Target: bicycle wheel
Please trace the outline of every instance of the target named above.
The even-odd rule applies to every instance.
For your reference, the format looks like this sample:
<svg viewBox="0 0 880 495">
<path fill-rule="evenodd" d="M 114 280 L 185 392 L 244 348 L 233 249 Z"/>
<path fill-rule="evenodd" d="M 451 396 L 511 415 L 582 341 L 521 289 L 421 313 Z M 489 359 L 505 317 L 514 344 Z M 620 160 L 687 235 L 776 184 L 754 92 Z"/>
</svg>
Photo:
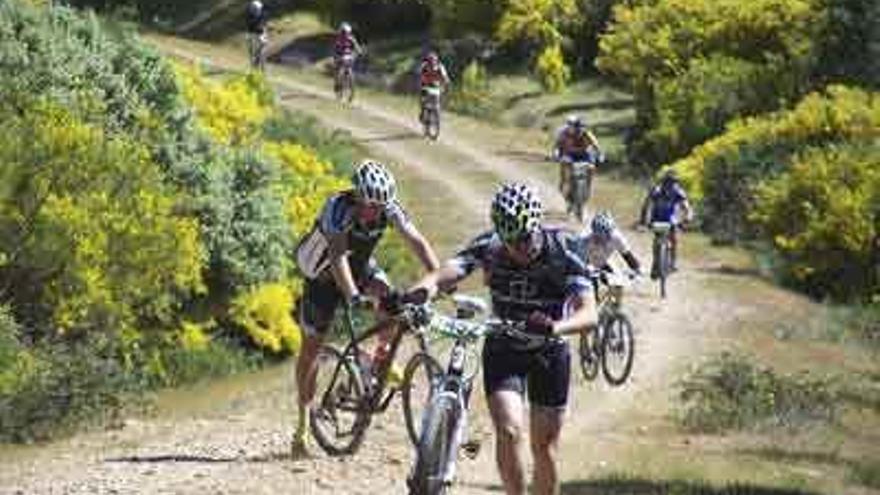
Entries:
<svg viewBox="0 0 880 495">
<path fill-rule="evenodd" d="M 667 280 L 669 272 L 669 256 L 668 241 L 665 239 L 660 242 L 660 255 L 659 278 L 661 298 L 665 299 L 667 295 Z"/>
<path fill-rule="evenodd" d="M 579 344 L 579 355 L 580 365 L 584 378 L 588 381 L 594 380 L 598 374 L 600 357 L 597 352 L 597 346 L 595 344 L 595 332 L 592 331 L 585 334 L 581 334 Z"/>
<path fill-rule="evenodd" d="M 354 96 L 354 78 L 353 69 L 349 68 L 344 71 L 343 79 L 342 92 L 341 98 L 346 102 L 350 104 L 353 100 Z"/>
<path fill-rule="evenodd" d="M 430 108 L 427 113 L 427 117 L 425 125 L 425 132 L 426 136 L 433 140 L 437 140 L 439 136 L 440 128 L 440 120 L 439 111 L 434 108 Z"/>
<path fill-rule="evenodd" d="M 450 462 L 454 462 L 456 446 L 452 445 L 452 440 L 458 427 L 459 411 L 454 397 L 446 396 L 440 396 L 431 405 L 424 430 L 417 449 L 417 459 L 411 476 L 408 480 L 409 495 L 439 495 L 447 493 L 449 485 L 444 478 Z"/>
<path fill-rule="evenodd" d="M 318 367 L 316 404 L 310 408 L 310 422 L 312 434 L 323 450 L 331 455 L 344 455 L 354 453 L 362 442 L 371 417 L 366 407 L 366 394 L 359 370 L 353 361 L 344 356 L 335 348 L 323 345 L 319 350 L 317 358 Z"/>
<path fill-rule="evenodd" d="M 618 386 L 624 383 L 631 373 L 634 357 L 634 339 L 632 325 L 626 315 L 619 313 L 613 313 L 606 319 L 602 344 L 601 358 L 603 375 L 611 385 Z"/>
<path fill-rule="evenodd" d="M 423 414 L 433 395 L 436 385 L 443 373 L 441 365 L 430 355 L 423 351 L 412 356 L 406 366 L 401 392 L 403 411 L 409 438 L 413 445 L 417 447 L 421 431 Z"/>
</svg>

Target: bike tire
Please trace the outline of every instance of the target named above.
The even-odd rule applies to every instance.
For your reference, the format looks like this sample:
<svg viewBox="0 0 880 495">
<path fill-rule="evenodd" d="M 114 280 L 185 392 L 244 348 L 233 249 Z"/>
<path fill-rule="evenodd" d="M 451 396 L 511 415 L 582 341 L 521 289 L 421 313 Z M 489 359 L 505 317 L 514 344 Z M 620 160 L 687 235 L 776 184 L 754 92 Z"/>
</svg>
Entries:
<svg viewBox="0 0 880 495">
<path fill-rule="evenodd" d="M 621 313 L 613 313 L 604 321 L 604 327 L 602 343 L 601 361 L 603 374 L 608 383 L 614 386 L 622 385 L 627 380 L 631 373 L 634 360 L 635 348 L 635 343 L 632 325 L 628 317 Z M 609 359 L 620 358 L 621 364 L 620 368 L 612 367 Z"/>
<path fill-rule="evenodd" d="M 581 334 L 579 341 L 578 354 L 581 369 L 584 379 L 588 381 L 593 381 L 598 375 L 600 363 L 600 357 L 596 349 L 599 347 L 591 344 L 589 334 Z M 595 340 L 595 336 L 592 338 Z"/>
<path fill-rule="evenodd" d="M 417 457 L 412 474 L 408 480 L 409 495 L 441 495 L 447 493 L 449 486 L 442 478 L 447 469 L 449 462 L 453 462 L 456 453 L 452 450 L 458 447 L 451 444 L 460 418 L 460 414 L 457 404 L 453 398 L 446 396 L 441 396 L 432 402 L 430 410 L 426 419 L 426 425 L 419 442 L 417 450 Z"/>
<path fill-rule="evenodd" d="M 349 455 L 355 453 L 362 443 L 371 419 L 371 415 L 367 408 L 366 393 L 360 371 L 354 362 L 332 346 L 320 346 L 316 359 L 318 368 L 318 380 L 323 372 L 329 372 L 330 378 L 322 388 L 320 380 L 316 387 L 316 398 L 318 402 L 309 409 L 311 433 L 320 447 L 330 455 Z M 339 428 L 339 414 L 344 412 L 351 424 Z"/>
<path fill-rule="evenodd" d="M 408 362 L 405 369 L 403 383 L 401 387 L 401 399 L 405 421 L 409 438 L 413 446 L 417 447 L 421 433 L 422 419 L 425 408 L 429 404 L 433 397 L 438 379 L 443 373 L 442 366 L 435 358 L 424 351 L 413 355 Z"/>
<path fill-rule="evenodd" d="M 432 140 L 436 140 L 439 138 L 440 128 L 440 117 L 439 113 L 436 109 L 432 109 L 428 111 L 427 122 L 425 126 L 425 132 L 427 136 Z"/>
<path fill-rule="evenodd" d="M 660 259 L 659 274 L 660 294 L 662 299 L 666 299 L 667 295 L 667 282 L 669 271 L 669 253 L 667 245 L 665 241 L 662 241 L 660 247 Z"/>
</svg>

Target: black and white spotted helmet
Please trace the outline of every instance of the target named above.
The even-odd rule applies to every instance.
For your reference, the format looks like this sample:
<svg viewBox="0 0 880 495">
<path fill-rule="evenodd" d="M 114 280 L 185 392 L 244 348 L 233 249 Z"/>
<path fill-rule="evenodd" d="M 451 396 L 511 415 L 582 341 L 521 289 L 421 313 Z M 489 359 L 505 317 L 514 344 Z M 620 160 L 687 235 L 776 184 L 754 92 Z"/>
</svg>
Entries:
<svg viewBox="0 0 880 495">
<path fill-rule="evenodd" d="M 358 196 L 362 199 L 368 201 L 386 204 L 394 200 L 396 196 L 396 184 L 393 177 L 383 164 L 372 160 L 365 160 L 358 165 L 355 170 L 352 177 L 352 184 Z"/>
<path fill-rule="evenodd" d="M 491 218 L 496 231 L 500 238 L 506 242 L 513 242 L 538 229 L 543 216 L 543 206 L 538 196 L 526 185 L 519 183 L 507 183 L 502 185 L 496 193 L 491 206 Z"/>
</svg>

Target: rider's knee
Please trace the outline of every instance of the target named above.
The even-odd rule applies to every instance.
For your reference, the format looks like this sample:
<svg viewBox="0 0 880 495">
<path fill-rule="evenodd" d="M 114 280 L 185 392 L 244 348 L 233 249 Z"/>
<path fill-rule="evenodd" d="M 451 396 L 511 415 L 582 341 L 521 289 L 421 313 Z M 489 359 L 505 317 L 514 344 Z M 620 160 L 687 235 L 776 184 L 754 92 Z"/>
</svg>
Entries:
<svg viewBox="0 0 880 495">
<path fill-rule="evenodd" d="M 513 423 L 504 423 L 496 426 L 496 433 L 498 437 L 498 441 L 503 444 L 516 446 L 520 444 L 522 441 L 523 434 L 521 426 Z"/>
</svg>

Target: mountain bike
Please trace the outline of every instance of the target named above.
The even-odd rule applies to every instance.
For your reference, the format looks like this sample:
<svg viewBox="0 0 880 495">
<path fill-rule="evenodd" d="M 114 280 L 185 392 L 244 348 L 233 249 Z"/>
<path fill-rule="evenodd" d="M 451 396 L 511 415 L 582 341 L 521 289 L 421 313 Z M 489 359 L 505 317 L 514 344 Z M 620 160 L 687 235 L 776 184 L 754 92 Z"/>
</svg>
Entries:
<svg viewBox="0 0 880 495">
<path fill-rule="evenodd" d="M 385 412 L 399 388 L 389 384 L 387 375 L 404 335 L 409 334 L 416 336 L 420 354 L 428 353 L 427 340 L 422 329 L 428 323 L 430 316 L 428 309 L 424 304 L 427 297 L 425 293 L 420 292 L 402 297 L 390 297 L 385 309 L 388 317 L 365 331 L 362 335 L 356 336 L 350 308 L 346 308 L 345 314 L 340 320 L 348 341 L 342 351 L 331 345 L 322 345 L 318 352 L 317 402 L 310 408 L 311 433 L 324 451 L 331 455 L 343 455 L 355 453 L 361 444 L 374 414 Z M 388 357 L 379 364 L 379 368 L 371 372 L 368 366 L 363 363 L 365 353 L 361 349 L 361 344 L 385 328 L 387 323 L 395 327 Z"/>
<path fill-rule="evenodd" d="M 581 335 L 579 343 L 579 357 L 582 374 L 586 380 L 591 381 L 597 378 L 600 366 L 607 382 L 615 387 L 624 383 L 630 375 L 634 359 L 635 343 L 632 323 L 622 308 L 623 293 L 625 284 L 620 280 L 609 280 L 608 273 L 602 273 L 593 278 L 599 315 L 598 324 L 596 328 Z"/>
<path fill-rule="evenodd" d="M 425 136 L 433 140 L 438 139 L 440 130 L 440 106 L 441 88 L 438 86 L 423 87 L 420 102 L 420 121 L 423 126 L 423 132 Z"/>
<path fill-rule="evenodd" d="M 459 448 L 463 449 L 468 456 L 475 457 L 479 448 L 477 443 L 465 441 L 467 429 L 467 414 L 473 380 L 478 370 L 477 366 L 468 367 L 469 351 L 482 337 L 490 333 L 503 333 L 519 340 L 525 339 L 539 341 L 538 345 L 547 344 L 548 337 L 525 334 L 523 324 L 500 321 L 488 321 L 481 324 L 457 318 L 447 318 L 439 320 L 438 331 L 454 340 L 445 372 L 436 377 L 429 403 L 421 418 L 421 427 L 416 448 L 416 458 L 407 481 L 409 495 L 441 495 L 447 493 L 454 482 Z"/>
<path fill-rule="evenodd" d="M 658 280 L 661 298 L 666 298 L 667 292 L 667 279 L 671 272 L 672 263 L 671 256 L 671 237 L 673 224 L 669 222 L 652 222 L 650 227 L 654 235 L 652 249 L 653 255 L 651 275 Z"/>
<path fill-rule="evenodd" d="M 264 71 L 265 65 L 265 50 L 268 44 L 268 34 L 265 30 L 260 33 L 249 33 L 248 38 L 249 58 L 252 69 Z"/>
<path fill-rule="evenodd" d="M 575 216 L 579 222 L 583 222 L 586 204 L 591 197 L 593 177 L 598 163 L 604 162 L 604 155 L 594 147 L 590 147 L 586 154 L 588 158 L 575 160 L 563 156 L 561 166 L 569 168 L 567 189 L 563 192 L 567 207 L 566 212 Z"/>
<path fill-rule="evenodd" d="M 336 69 L 334 81 L 334 89 L 337 99 L 342 102 L 350 104 L 353 101 L 355 89 L 354 66 L 356 55 L 353 53 L 338 56 L 336 62 Z"/>
</svg>

